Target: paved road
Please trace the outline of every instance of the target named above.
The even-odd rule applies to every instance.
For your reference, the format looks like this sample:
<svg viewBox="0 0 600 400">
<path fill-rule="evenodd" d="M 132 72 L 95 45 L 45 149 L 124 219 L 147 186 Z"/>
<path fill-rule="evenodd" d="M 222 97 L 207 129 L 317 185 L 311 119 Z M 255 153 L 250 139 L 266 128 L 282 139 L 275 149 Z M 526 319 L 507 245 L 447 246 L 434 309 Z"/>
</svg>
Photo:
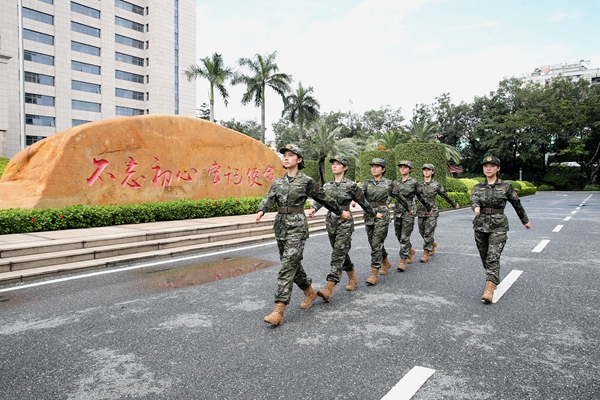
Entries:
<svg viewBox="0 0 600 400">
<path fill-rule="evenodd" d="M 434 370 L 412 399 L 600 399 L 600 292 L 597 286 L 600 276 L 597 247 L 600 237 L 600 194 L 547 192 L 522 199 L 532 222 L 531 231 L 523 228 L 511 207 L 506 208 L 512 228 L 502 259 L 502 279 L 515 269 L 523 272 L 496 304 L 484 305 L 480 301 L 485 279 L 473 240 L 470 208 L 441 213 L 436 238 L 440 246 L 428 264 L 412 263 L 404 274 L 393 271 L 372 288 L 363 284 L 369 273 L 369 254 L 364 228 L 356 229 L 351 254 L 361 282 L 355 293 L 337 285 L 331 304 L 318 299 L 311 310 L 299 310 L 302 294 L 296 287 L 282 327 L 273 328 L 261 320 L 271 310 L 278 266 L 201 285 L 174 287 L 156 284 L 157 272 L 187 264 L 250 257 L 279 262 L 275 244 L 242 248 L 172 264 L 150 265 L 108 274 L 78 275 L 82 279 L 59 281 L 45 280 L 43 285 L 0 292 L 0 384 L 0 399 L 115 399 L 124 398 L 177 399 L 381 399 L 416 366 Z M 331 249 L 325 235 L 313 235 L 307 243 L 304 265 L 316 288 L 324 286 Z M 386 246 L 396 264 L 398 246 L 391 226 Z M 415 230 L 412 243 L 418 250 L 423 243 Z M 395 390 L 405 391 L 403 382 Z"/>
</svg>

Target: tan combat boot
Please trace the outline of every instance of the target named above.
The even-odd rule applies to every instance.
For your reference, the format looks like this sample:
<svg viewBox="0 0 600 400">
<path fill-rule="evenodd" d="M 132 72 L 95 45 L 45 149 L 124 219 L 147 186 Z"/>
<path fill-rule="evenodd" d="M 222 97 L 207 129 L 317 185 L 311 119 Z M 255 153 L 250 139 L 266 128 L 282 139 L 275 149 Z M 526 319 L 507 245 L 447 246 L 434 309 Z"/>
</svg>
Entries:
<svg viewBox="0 0 600 400">
<path fill-rule="evenodd" d="M 402 258 L 401 259 L 397 267 L 397 270 L 400 272 L 404 272 L 406 268 L 407 260 L 408 259 Z"/>
<path fill-rule="evenodd" d="M 493 299 L 493 294 L 497 286 L 496 284 L 490 281 L 486 281 L 486 285 L 481 299 L 485 302 L 487 303 L 491 303 Z"/>
<path fill-rule="evenodd" d="M 264 322 L 277 326 L 283 324 L 283 317 L 286 304 L 281 302 L 277 302 L 276 304 L 275 302 L 275 307 L 272 313 L 264 317 Z"/>
<path fill-rule="evenodd" d="M 429 261 L 429 256 L 430 252 L 428 250 L 424 250 L 423 253 L 422 257 L 420 258 L 420 262 L 424 263 Z"/>
<path fill-rule="evenodd" d="M 356 286 L 358 283 L 358 279 L 355 274 L 355 271 L 353 270 L 351 271 L 347 271 L 347 276 L 348 274 L 349 281 L 346 287 L 346 290 L 350 291 L 354 291 Z"/>
<path fill-rule="evenodd" d="M 379 269 L 375 267 L 372 267 L 370 276 L 369 277 L 366 281 L 367 285 L 374 286 L 372 285 L 376 285 L 378 279 Z"/>
<path fill-rule="evenodd" d="M 332 292 L 336 284 L 336 282 L 331 281 L 327 281 L 326 287 L 317 291 L 317 295 L 325 300 L 325 302 L 329 302 L 331 298 L 332 294 Z"/>
<path fill-rule="evenodd" d="M 391 268 L 392 264 L 387 257 L 382 260 L 382 267 L 379 272 L 380 275 L 384 275 L 388 274 L 388 270 Z"/>
<path fill-rule="evenodd" d="M 414 248 L 411 248 L 410 250 L 409 257 L 406 262 L 407 264 L 411 264 L 413 261 L 415 252 Z"/>
<path fill-rule="evenodd" d="M 429 253 L 430 256 L 433 256 L 435 254 L 436 246 L 437 248 L 437 244 L 434 240 L 432 247 L 432 249 Z"/>
<path fill-rule="evenodd" d="M 307 288 L 307 289 L 303 290 L 305 297 L 301 304 L 300 303 L 300 308 L 305 309 L 310 309 L 312 305 L 312 301 L 316 299 L 317 295 L 317 293 L 313 290 L 312 285 Z"/>
</svg>

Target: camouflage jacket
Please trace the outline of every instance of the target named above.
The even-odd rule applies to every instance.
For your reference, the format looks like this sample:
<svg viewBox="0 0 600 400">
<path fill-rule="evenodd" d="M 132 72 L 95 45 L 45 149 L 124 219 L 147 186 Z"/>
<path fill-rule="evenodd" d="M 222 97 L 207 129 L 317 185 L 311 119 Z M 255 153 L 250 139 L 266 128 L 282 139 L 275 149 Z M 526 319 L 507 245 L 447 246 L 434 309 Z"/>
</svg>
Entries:
<svg viewBox="0 0 600 400">
<path fill-rule="evenodd" d="M 314 179 L 299 171 L 294 177 L 290 177 L 286 174 L 284 177 L 276 179 L 271 186 L 270 190 L 259 204 L 257 212 L 262 211 L 265 213 L 275 204 L 279 207 L 303 207 L 308 197 L 310 197 L 321 203 L 329 210 L 338 215 L 342 215 L 342 210 L 332 198 L 327 195 Z M 303 239 L 308 238 L 308 225 L 304 211 L 292 213 L 278 213 L 275 218 L 274 225 L 275 237 L 279 240 L 292 238 Z"/>
<path fill-rule="evenodd" d="M 404 208 L 408 209 L 408 205 L 404 199 L 397 193 L 393 193 L 393 182 L 387 178 L 383 177 L 378 181 L 373 178 L 370 178 L 362 182 L 361 189 L 365 194 L 367 200 L 373 207 L 375 213 L 379 213 L 382 215 L 381 222 L 386 223 L 390 223 L 390 216 L 389 203 L 391 202 L 391 198 L 395 198 Z M 365 214 L 364 219 L 366 225 L 373 225 L 375 222 L 374 215 Z"/>
<path fill-rule="evenodd" d="M 480 215 L 475 217 L 473 223 L 473 228 L 475 231 L 488 233 L 493 232 L 507 232 L 509 229 L 508 219 L 504 213 L 504 209 L 507 201 L 511 203 L 522 223 L 525 224 L 529 222 L 526 212 L 522 206 L 517 193 L 511 184 L 498 178 L 494 184 L 489 184 L 485 181 L 474 186 L 470 195 L 471 207 L 474 209 L 480 206 Z"/>
<path fill-rule="evenodd" d="M 438 195 L 445 199 L 452 207 L 456 207 L 457 203 L 447 194 L 444 187 L 438 182 L 434 180 L 429 181 L 431 182 L 421 182 L 422 194 L 427 203 L 430 205 L 433 212 L 433 216 L 438 217 L 439 215 L 439 208 L 436 200 L 436 196 Z M 422 202 L 417 207 L 417 216 L 422 217 L 428 216 L 428 212 L 424 206 Z"/>
<path fill-rule="evenodd" d="M 395 214 L 395 218 L 404 214 L 412 211 L 414 215 L 416 209 L 414 197 L 416 196 L 423 205 L 428 211 L 431 210 L 431 205 L 427 202 L 423 196 L 423 190 L 419 182 L 414 178 L 409 176 L 404 182 L 401 178 L 393 182 L 393 193 L 395 193 L 403 198 L 407 204 L 406 210 L 398 210 Z"/>
<path fill-rule="evenodd" d="M 367 200 L 364 194 L 355 182 L 344 177 L 340 182 L 331 181 L 324 184 L 323 189 L 331 198 L 335 200 L 340 207 L 349 211 L 349 206 L 352 201 L 357 202 L 363 209 L 366 214 L 376 215 L 373 208 Z M 354 231 L 354 224 L 352 214 L 349 220 L 345 221 L 330 211 L 328 213 L 326 223 L 328 232 L 334 233 L 338 228 L 349 232 Z M 319 204 L 316 204 L 312 207 L 317 211 L 323 206 Z"/>
</svg>

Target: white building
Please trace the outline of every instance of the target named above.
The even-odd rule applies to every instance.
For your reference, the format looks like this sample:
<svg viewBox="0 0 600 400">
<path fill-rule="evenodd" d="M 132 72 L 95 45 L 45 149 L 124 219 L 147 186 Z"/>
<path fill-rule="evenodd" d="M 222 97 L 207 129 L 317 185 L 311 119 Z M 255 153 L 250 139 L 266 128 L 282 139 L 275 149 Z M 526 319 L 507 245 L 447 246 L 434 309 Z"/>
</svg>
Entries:
<svg viewBox="0 0 600 400">
<path fill-rule="evenodd" d="M 196 110 L 196 83 L 187 81 L 183 72 L 189 65 L 196 63 L 196 2 L 192 0 L 19 0 L 15 1 L 3 0 L 0 4 L 0 156 L 11 157 L 27 145 L 48 136 L 86 122 L 117 117 L 159 113 L 195 116 Z"/>
<path fill-rule="evenodd" d="M 548 80 L 559 76 L 570 77 L 575 81 L 582 79 L 588 80 L 590 83 L 600 84 L 600 68 L 592 68 L 591 61 L 589 60 L 580 60 L 582 61 L 543 66 L 535 69 L 533 73 L 524 74 L 521 78 L 525 81 L 535 82 L 543 84 L 546 84 Z"/>
</svg>

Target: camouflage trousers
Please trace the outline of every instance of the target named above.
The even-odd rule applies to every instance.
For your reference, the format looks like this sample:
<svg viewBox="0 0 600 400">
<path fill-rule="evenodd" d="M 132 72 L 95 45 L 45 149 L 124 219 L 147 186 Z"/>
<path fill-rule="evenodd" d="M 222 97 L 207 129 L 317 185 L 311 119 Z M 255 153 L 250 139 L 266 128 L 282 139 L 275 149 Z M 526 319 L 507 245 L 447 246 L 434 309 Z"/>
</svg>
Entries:
<svg viewBox="0 0 600 400">
<path fill-rule="evenodd" d="M 277 282 L 277 289 L 275 293 L 275 302 L 282 302 L 286 304 L 290 303 L 293 284 L 294 282 L 300 289 L 305 290 L 310 286 L 312 282 L 307 276 L 301 264 L 303 258 L 303 254 L 306 238 L 291 237 L 284 240 L 277 240 L 281 263 L 281 268 L 278 275 Z"/>
<path fill-rule="evenodd" d="M 387 222 L 380 222 L 376 221 L 374 225 L 365 225 L 368 241 L 371 247 L 371 266 L 380 269 L 382 265 L 382 260 L 387 258 L 388 254 L 384 246 L 384 243 L 388 233 L 389 223 Z"/>
<path fill-rule="evenodd" d="M 496 284 L 500 284 L 500 257 L 508 237 L 507 232 L 496 232 L 488 233 L 475 231 L 475 240 L 486 275 L 486 281 L 490 281 Z"/>
<path fill-rule="evenodd" d="M 419 232 L 424 241 L 423 249 L 428 251 L 432 251 L 433 247 L 434 237 L 435 230 L 437 226 L 438 216 L 418 216 L 418 224 Z"/>
<path fill-rule="evenodd" d="M 414 227 L 414 221 L 415 217 L 405 212 L 398 216 L 394 220 L 394 224 L 395 234 L 399 242 L 400 248 L 399 255 L 401 259 L 406 259 L 410 258 L 410 252 L 412 245 L 410 241 L 410 237 L 413 231 Z"/>
<path fill-rule="evenodd" d="M 337 232 L 335 233 L 328 233 L 330 243 L 333 249 L 331 257 L 331 262 L 330 264 L 331 268 L 330 272 L 327 276 L 327 281 L 331 281 L 339 283 L 343 271 L 351 271 L 355 268 L 349 256 L 349 252 L 351 247 L 352 236 L 352 232 Z"/>
</svg>

